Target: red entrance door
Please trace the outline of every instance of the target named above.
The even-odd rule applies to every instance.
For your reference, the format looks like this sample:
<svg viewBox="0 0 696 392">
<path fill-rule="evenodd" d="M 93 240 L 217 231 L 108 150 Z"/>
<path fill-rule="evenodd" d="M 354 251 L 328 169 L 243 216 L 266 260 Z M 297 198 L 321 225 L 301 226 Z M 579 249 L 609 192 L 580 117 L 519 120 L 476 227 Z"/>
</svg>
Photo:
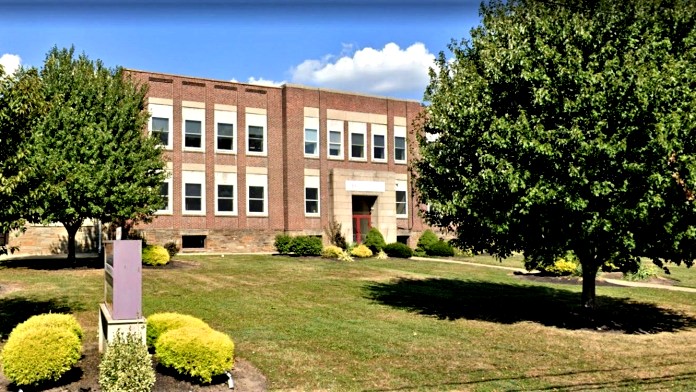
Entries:
<svg viewBox="0 0 696 392">
<path fill-rule="evenodd" d="M 366 236 L 371 227 L 371 215 L 367 214 L 353 214 L 353 242 L 359 244 L 364 242 Z"/>
</svg>

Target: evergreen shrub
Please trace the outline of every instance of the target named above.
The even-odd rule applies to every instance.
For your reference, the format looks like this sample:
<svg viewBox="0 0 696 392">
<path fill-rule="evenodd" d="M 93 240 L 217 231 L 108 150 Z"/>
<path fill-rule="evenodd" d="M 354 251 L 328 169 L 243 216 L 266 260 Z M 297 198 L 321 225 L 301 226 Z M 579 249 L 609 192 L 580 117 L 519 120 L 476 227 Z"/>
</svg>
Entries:
<svg viewBox="0 0 696 392">
<path fill-rule="evenodd" d="M 142 262 L 144 265 L 155 266 L 159 266 L 166 265 L 170 260 L 170 256 L 168 251 L 163 246 L 157 245 L 148 245 L 143 247 L 142 252 Z"/>
<path fill-rule="evenodd" d="M 99 365 L 99 384 L 102 391 L 107 392 L 120 392 L 124 391 L 135 392 L 147 392 L 151 391 L 156 379 L 154 370 L 152 366 L 152 359 L 145 345 L 143 345 L 140 336 L 132 333 L 124 334 L 115 334 L 113 341 L 109 343 Z"/>
<path fill-rule="evenodd" d="M 420 250 L 428 254 L 428 250 L 430 246 L 438 242 L 440 240 L 431 229 L 426 229 L 421 235 L 417 243 L 417 250 Z"/>
<path fill-rule="evenodd" d="M 438 256 L 449 257 L 454 256 L 454 248 L 447 242 L 442 240 L 438 240 L 438 241 L 430 245 L 426 250 L 427 255 L 432 256 Z"/>
<path fill-rule="evenodd" d="M 290 246 L 292 241 L 292 237 L 286 234 L 278 234 L 275 238 L 274 246 L 279 254 L 290 254 Z"/>
<path fill-rule="evenodd" d="M 413 252 L 411 248 L 407 245 L 399 242 L 394 242 L 396 243 L 391 243 L 385 246 L 384 251 L 389 257 L 404 258 L 409 258 L 413 256 Z"/>
<path fill-rule="evenodd" d="M 322 239 L 318 237 L 308 236 L 297 236 L 292 239 L 290 245 L 290 251 L 298 256 L 320 256 L 322 251 L 323 247 Z"/>
<path fill-rule="evenodd" d="M 203 329 L 212 330 L 207 323 L 200 319 L 193 316 L 170 312 L 164 312 L 162 313 L 156 313 L 147 317 L 146 322 L 146 340 L 148 348 L 153 348 L 158 338 L 167 331 L 184 327 L 197 327 Z"/>
<path fill-rule="evenodd" d="M 373 254 L 376 254 L 383 249 L 387 245 L 382 235 L 378 229 L 373 226 L 368 232 L 365 239 L 366 240 L 362 243 L 366 246 L 371 250 Z"/>
</svg>

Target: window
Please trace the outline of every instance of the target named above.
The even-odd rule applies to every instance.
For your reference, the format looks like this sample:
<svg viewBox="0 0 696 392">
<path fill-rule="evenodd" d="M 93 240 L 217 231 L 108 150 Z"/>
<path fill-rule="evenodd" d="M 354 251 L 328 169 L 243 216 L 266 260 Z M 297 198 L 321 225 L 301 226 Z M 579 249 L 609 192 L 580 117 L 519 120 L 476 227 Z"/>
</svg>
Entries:
<svg viewBox="0 0 696 392">
<path fill-rule="evenodd" d="M 266 137 L 267 130 L 266 129 L 266 115 L 264 114 L 246 113 L 247 133 L 247 152 L 253 155 L 266 155 L 267 138 Z"/>
<path fill-rule="evenodd" d="M 315 176 L 305 176 L 305 215 L 310 216 L 319 216 L 319 194 L 320 182 L 319 177 Z"/>
<path fill-rule="evenodd" d="M 312 117 L 305 117 L 305 123 L 304 146 L 304 152 L 305 156 L 314 157 L 319 157 L 319 119 Z"/>
<path fill-rule="evenodd" d="M 151 114 L 150 123 L 150 131 L 153 136 L 159 139 L 164 148 L 171 149 L 173 144 L 171 134 L 171 128 L 173 113 L 172 105 L 153 104 L 149 104 L 149 110 Z"/>
<path fill-rule="evenodd" d="M 366 149 L 366 123 L 350 122 L 349 121 L 350 145 L 351 149 L 350 158 L 358 160 L 366 160 L 365 148 Z"/>
<path fill-rule="evenodd" d="M 406 163 L 406 127 L 402 126 L 394 126 L 394 159 L 396 163 Z"/>
<path fill-rule="evenodd" d="M 182 174 L 183 180 L 183 213 L 195 215 L 205 214 L 205 172 L 184 171 Z"/>
<path fill-rule="evenodd" d="M 267 216 L 267 175 L 257 174 L 247 174 L 247 213 L 251 216 Z"/>
<path fill-rule="evenodd" d="M 215 206 L 216 215 L 237 215 L 237 209 L 236 205 L 237 195 L 237 177 L 236 173 L 216 172 L 215 175 Z"/>
<path fill-rule="evenodd" d="M 162 214 L 172 214 L 172 182 L 170 177 L 160 184 L 160 196 L 164 199 L 165 203 L 161 209 L 156 212 Z"/>
<path fill-rule="evenodd" d="M 184 136 L 183 150 L 190 150 L 203 151 L 205 143 L 204 137 L 205 123 L 204 125 L 205 113 L 205 109 L 199 108 L 194 108 L 182 107 L 183 123 L 183 129 Z"/>
<path fill-rule="evenodd" d="M 328 136 L 327 140 L 328 144 L 328 158 L 343 159 L 343 133 L 344 125 L 343 121 L 337 120 L 327 120 L 327 130 Z"/>
<path fill-rule="evenodd" d="M 395 187 L 396 199 L 396 216 L 403 218 L 408 216 L 407 207 L 407 185 L 406 181 L 396 181 Z"/>
<path fill-rule="evenodd" d="M 387 152 L 386 143 L 386 125 L 380 124 L 371 124 L 372 142 L 372 160 L 379 162 L 386 162 L 386 150 Z"/>
<path fill-rule="evenodd" d="M 231 153 L 236 152 L 236 113 L 228 111 L 215 110 L 214 117 L 215 115 L 216 144 L 215 148 L 216 152 Z"/>
<path fill-rule="evenodd" d="M 206 236 L 204 235 L 182 235 L 182 248 L 205 248 L 205 244 Z"/>
</svg>

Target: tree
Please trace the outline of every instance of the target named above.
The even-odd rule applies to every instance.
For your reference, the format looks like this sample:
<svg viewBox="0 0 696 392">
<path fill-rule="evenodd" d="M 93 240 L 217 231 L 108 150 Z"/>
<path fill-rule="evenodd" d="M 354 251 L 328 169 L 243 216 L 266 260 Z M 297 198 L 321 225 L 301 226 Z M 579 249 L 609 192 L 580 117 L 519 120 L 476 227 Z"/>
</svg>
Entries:
<svg viewBox="0 0 696 392">
<path fill-rule="evenodd" d="M 159 192 L 161 182 L 165 179 L 164 162 L 156 138 L 148 137 L 143 131 L 148 120 L 145 102 L 146 87 L 138 85 L 125 74 L 122 68 L 108 69 L 99 60 L 91 62 L 86 55 L 74 56 L 74 48 L 60 50 L 55 47 L 48 52 L 40 73 L 42 98 L 46 107 L 45 113 L 33 122 L 27 164 L 33 168 L 31 177 L 32 187 L 38 191 L 32 201 L 34 207 L 27 218 L 36 222 L 61 222 L 68 232 L 68 259 L 75 260 L 75 236 L 85 219 L 98 219 L 105 222 L 135 219 L 146 221 L 164 204 Z"/>
<path fill-rule="evenodd" d="M 650 0 L 642 2 L 619 2 L 608 0 L 511 0 L 506 3 L 495 1 L 481 7 L 482 25 L 472 30 L 471 41 L 452 42 L 449 47 L 454 56 L 450 61 L 441 53 L 425 94 L 427 105 L 418 137 L 421 151 L 412 168 L 420 202 L 431 206 L 424 218 L 430 223 L 456 232 L 456 245 L 505 258 L 517 250 L 538 264 L 549 264 L 568 251 L 576 253 L 583 270 L 582 305 L 589 310 L 595 307 L 595 281 L 598 268 L 608 260 L 626 270 L 635 270 L 643 256 L 662 266 L 667 262 L 691 266 L 696 255 L 696 207 L 693 200 L 696 187 L 696 6 L 688 0 Z"/>
<path fill-rule="evenodd" d="M 22 218 L 25 212 L 30 206 L 28 202 L 30 194 L 27 181 L 29 168 L 22 164 L 27 155 L 27 143 L 31 134 L 31 121 L 42 114 L 43 107 L 40 98 L 40 86 L 38 74 L 34 69 L 20 69 L 12 74 L 6 74 L 0 64 L 0 216 L 0 234 L 15 230 L 22 229 L 24 222 Z M 0 248 L 0 255 L 16 250 L 3 244 Z"/>
</svg>

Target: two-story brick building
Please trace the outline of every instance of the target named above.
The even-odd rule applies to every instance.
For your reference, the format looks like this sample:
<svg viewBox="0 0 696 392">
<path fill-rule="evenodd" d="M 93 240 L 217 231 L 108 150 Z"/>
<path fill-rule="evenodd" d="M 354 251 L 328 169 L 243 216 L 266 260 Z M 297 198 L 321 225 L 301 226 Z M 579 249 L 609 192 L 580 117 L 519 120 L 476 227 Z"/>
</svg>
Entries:
<svg viewBox="0 0 696 392">
<path fill-rule="evenodd" d="M 137 227 L 151 243 L 177 242 L 185 251 L 242 252 L 271 250 L 275 235 L 279 233 L 321 235 L 333 218 L 340 222 L 348 241 L 359 242 L 370 226 L 378 227 L 388 242 L 413 242 L 424 228 L 412 193 L 408 171 L 409 149 L 415 142 L 411 126 L 422 109 L 419 102 L 288 84 L 276 88 L 216 80 L 130 70 L 130 74 L 138 81 L 149 85 L 148 104 L 151 115 L 148 131 L 161 139 L 170 176 L 160 189 L 168 204 L 150 224 Z M 45 228 L 33 227 L 13 242 L 27 245 L 32 235 L 60 237 L 61 227 Z M 38 249 L 23 247 L 23 253 L 47 253 Z"/>
</svg>

